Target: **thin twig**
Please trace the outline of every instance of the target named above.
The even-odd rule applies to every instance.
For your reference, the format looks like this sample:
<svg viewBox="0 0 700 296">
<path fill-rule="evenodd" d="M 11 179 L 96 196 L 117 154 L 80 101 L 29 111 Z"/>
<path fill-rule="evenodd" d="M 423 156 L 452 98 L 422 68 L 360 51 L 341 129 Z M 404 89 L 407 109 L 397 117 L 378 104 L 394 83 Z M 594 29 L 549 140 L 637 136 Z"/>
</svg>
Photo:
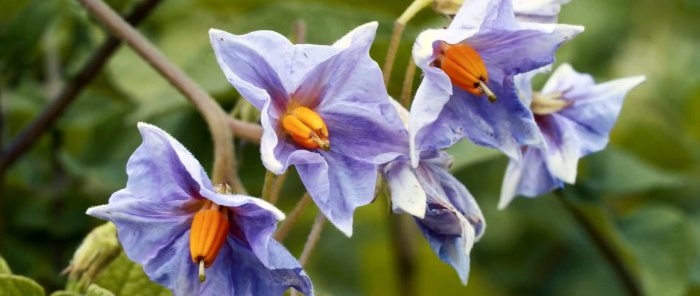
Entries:
<svg viewBox="0 0 700 296">
<path fill-rule="evenodd" d="M 279 199 L 281 191 L 281 190 L 288 175 L 288 171 L 286 171 L 282 174 L 277 176 L 275 179 L 273 186 L 272 186 L 269 198 L 269 202 L 273 204 L 276 204 Z"/>
<path fill-rule="evenodd" d="M 27 151 L 36 140 L 56 119 L 77 96 L 82 90 L 87 85 L 94 79 L 121 43 L 118 39 L 110 36 L 103 43 L 93 54 L 82 68 L 49 104 L 35 120 L 27 127 L 4 149 L 0 155 L 0 171 L 4 171 L 25 152 Z M 145 0 L 137 6 L 134 9 L 126 18 L 129 23 L 136 25 L 142 21 L 157 5 L 162 0 Z"/>
<path fill-rule="evenodd" d="M 383 68 L 384 83 L 388 86 L 390 81 L 394 63 L 403 30 L 404 30 L 405 25 L 396 21 L 394 25 L 389 45 L 387 51 Z"/>
<path fill-rule="evenodd" d="M 302 44 L 306 42 L 306 25 L 305 21 L 300 19 L 300 20 L 295 21 L 293 26 L 294 38 L 293 43 L 298 44 Z"/>
<path fill-rule="evenodd" d="M 406 109 L 410 108 L 412 91 L 413 87 L 413 83 L 416 70 L 416 65 L 412 57 L 410 57 L 406 70 L 402 89 L 401 98 L 401 103 Z"/>
<path fill-rule="evenodd" d="M 324 215 L 319 211 L 312 226 L 301 254 L 299 258 L 299 261 L 302 267 L 307 263 L 314 249 L 320 238 L 321 233 L 326 220 Z"/>
<path fill-rule="evenodd" d="M 80 0 L 81 4 L 89 10 L 93 16 L 100 20 L 112 33 L 123 40 L 138 54 L 185 96 L 189 99 L 202 114 L 212 134 L 214 145 L 214 167 L 212 175 L 212 180 L 215 184 L 224 183 L 240 187 L 240 180 L 233 180 L 233 156 L 232 152 L 233 146 L 228 116 L 212 97 L 181 70 L 171 62 L 153 45 L 137 31 L 123 20 L 108 6 L 102 0 Z M 239 193 L 241 188 L 234 188 Z"/>
<path fill-rule="evenodd" d="M 280 242 L 284 240 L 294 224 L 299 218 L 304 209 L 311 203 L 311 196 L 306 192 L 293 209 L 287 216 L 285 220 L 283 220 L 281 225 L 274 235 L 274 239 Z"/>
<path fill-rule="evenodd" d="M 641 290 L 637 282 L 626 266 L 621 260 L 621 257 L 602 235 L 594 225 L 580 209 L 567 198 L 562 190 L 556 190 L 554 193 L 574 219 L 582 228 L 592 242 L 601 253 L 604 258 L 611 266 L 627 293 L 634 296 L 641 295 Z"/>
<path fill-rule="evenodd" d="M 411 216 L 392 214 L 390 210 L 388 215 L 393 251 L 392 253 L 395 261 L 395 265 L 398 277 L 398 283 L 399 295 L 411 296 L 417 294 L 416 283 L 416 250 L 414 236 L 409 225 L 413 223 Z"/>
<path fill-rule="evenodd" d="M 276 178 L 275 174 L 268 170 L 266 170 L 261 194 L 261 198 L 266 201 L 270 202 L 270 194 Z"/>
</svg>

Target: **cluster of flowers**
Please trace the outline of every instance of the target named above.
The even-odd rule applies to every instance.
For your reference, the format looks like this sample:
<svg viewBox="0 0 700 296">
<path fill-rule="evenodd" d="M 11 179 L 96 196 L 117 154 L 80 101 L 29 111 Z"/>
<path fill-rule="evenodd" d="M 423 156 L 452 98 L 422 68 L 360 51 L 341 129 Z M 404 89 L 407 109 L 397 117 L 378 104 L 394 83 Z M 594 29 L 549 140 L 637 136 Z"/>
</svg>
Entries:
<svg viewBox="0 0 700 296">
<path fill-rule="evenodd" d="M 536 196 L 575 181 L 578 158 L 604 148 L 626 93 L 645 79 L 641 77 L 625 78 L 597 85 L 589 75 L 577 73 L 568 65 L 560 66 L 539 93 L 530 89 L 533 75 L 549 70 L 558 46 L 583 31 L 582 27 L 555 23 L 561 1 L 470 0 L 458 11 L 448 28 L 428 30 L 418 36 L 412 55 L 424 74 L 409 113 L 388 96 L 379 67 L 368 55 L 378 24 L 370 23 L 358 27 L 332 45 L 293 44 L 280 34 L 264 30 L 238 36 L 217 30 L 210 30 L 211 42 L 225 76 L 244 98 L 261 111 L 262 138 L 260 148 L 264 167 L 279 175 L 294 165 L 306 189 L 324 215 L 340 230 L 351 237 L 353 211 L 373 201 L 377 176 L 380 172 L 390 188 L 393 211 L 412 215 L 437 256 L 454 267 L 463 283 L 467 282 L 471 246 L 484 234 L 485 224 L 481 210 L 472 195 L 448 170 L 452 157 L 442 150 L 465 138 L 477 144 L 502 150 L 510 159 L 503 183 L 500 207 L 504 207 L 517 195 Z M 161 129 L 141 122 L 138 126 L 144 141 L 127 162 L 127 187 L 111 195 L 109 204 L 88 209 L 88 214 L 114 222 L 126 255 L 143 266 L 148 277 L 181 295 L 280 295 L 290 287 L 309 295 L 313 294 L 311 282 L 296 259 L 271 236 L 284 214 L 261 199 L 231 193 L 226 187 L 215 187 L 194 157 L 182 145 Z M 204 280 L 204 268 L 208 268 L 209 280 Z"/>
</svg>

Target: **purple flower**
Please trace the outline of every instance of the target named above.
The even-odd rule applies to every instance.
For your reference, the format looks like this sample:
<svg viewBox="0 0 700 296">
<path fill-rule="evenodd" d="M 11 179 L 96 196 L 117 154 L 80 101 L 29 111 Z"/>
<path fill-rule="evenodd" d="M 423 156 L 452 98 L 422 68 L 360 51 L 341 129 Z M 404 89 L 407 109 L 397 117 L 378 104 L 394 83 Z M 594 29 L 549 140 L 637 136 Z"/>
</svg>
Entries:
<svg viewBox="0 0 700 296">
<path fill-rule="evenodd" d="M 391 190 L 392 202 L 396 209 L 405 211 L 418 208 L 415 204 L 422 199 L 424 212 L 419 215 L 414 214 L 416 222 L 435 253 L 445 262 L 451 265 L 457 272 L 462 282 L 466 284 L 469 272 L 469 255 L 473 245 L 483 234 L 485 223 L 481 210 L 475 200 L 465 187 L 453 176 L 449 173 L 448 169 L 453 158 L 444 152 L 432 152 L 422 152 L 421 161 L 416 169 L 411 166 L 407 157 L 400 158 L 387 164 L 383 170 L 385 178 Z"/>
<path fill-rule="evenodd" d="M 434 252 L 445 262 L 453 266 L 465 285 L 469 271 L 469 255 L 473 245 L 483 234 L 485 227 L 484 219 L 478 204 L 468 191 L 448 170 L 452 162 L 452 157 L 443 151 L 427 151 L 421 152 L 421 159 L 418 166 L 414 169 L 410 164 L 410 160 L 407 152 L 403 155 L 383 166 L 382 172 L 391 192 L 392 209 L 398 213 L 404 212 L 415 216 L 415 220 Z M 402 119 L 410 117 L 408 113 L 402 106 L 395 104 L 398 112 Z M 403 142 L 409 141 L 405 136 Z"/>
<path fill-rule="evenodd" d="M 378 166 L 395 158 L 405 149 L 394 140 L 407 134 L 388 98 L 379 67 L 369 56 L 369 49 L 377 27 L 376 21 L 356 28 L 331 46 L 302 44 L 294 45 L 283 36 L 271 31 L 258 31 L 243 35 L 235 35 L 216 30 L 210 30 L 211 41 L 220 66 L 228 79 L 241 95 L 261 111 L 261 123 L 264 129 L 261 145 L 262 160 L 267 169 L 280 175 L 291 165 L 295 165 L 301 179 L 314 201 L 329 220 L 348 236 L 352 235 L 352 216 L 355 208 L 373 201 Z"/>
<path fill-rule="evenodd" d="M 313 294 L 311 282 L 299 264 L 282 245 L 271 238 L 277 223 L 284 215 L 278 209 L 262 200 L 242 195 L 218 193 L 197 160 L 176 140 L 157 127 L 139 122 L 138 127 L 144 141 L 132 155 L 127 164 L 128 181 L 125 188 L 114 193 L 110 198 L 108 204 L 88 209 L 87 214 L 113 222 L 117 226 L 118 237 L 127 256 L 132 260 L 142 265 L 146 274 L 154 281 L 172 290 L 174 295 L 282 295 L 290 286 L 308 295 Z M 204 275 L 206 266 L 206 278 L 203 282 L 197 278 Z"/>
<path fill-rule="evenodd" d="M 523 100 L 532 101 L 531 107 L 535 115 L 535 120 L 544 140 L 544 144 L 540 146 L 527 146 L 522 148 L 523 156 L 521 160 L 511 159 L 506 172 L 502 186 L 499 208 L 505 208 L 516 195 L 534 197 L 563 186 L 564 182 L 574 184 L 576 176 L 578 160 L 585 155 L 602 150 L 608 143 L 609 134 L 621 109 L 623 100 L 627 92 L 645 80 L 643 76 L 624 78 L 596 85 L 591 75 L 578 73 L 567 63 L 555 70 L 541 92 Z M 521 93 L 532 93 L 530 90 Z"/>
<path fill-rule="evenodd" d="M 497 148 L 515 159 L 520 156 L 519 146 L 526 144 L 535 144 L 541 141 L 531 111 L 517 96 L 513 79 L 514 75 L 527 72 L 552 63 L 554 58 L 554 53 L 561 43 L 582 31 L 582 27 L 565 25 L 525 23 L 516 21 L 511 1 L 499 0 L 472 0 L 464 4 L 448 28 L 425 31 L 419 35 L 413 49 L 413 56 L 417 64 L 424 72 L 425 76 L 417 91 L 411 110 L 410 127 L 411 160 L 415 167 L 418 163 L 419 151 L 438 150 L 449 146 L 465 137 L 477 144 Z"/>
</svg>

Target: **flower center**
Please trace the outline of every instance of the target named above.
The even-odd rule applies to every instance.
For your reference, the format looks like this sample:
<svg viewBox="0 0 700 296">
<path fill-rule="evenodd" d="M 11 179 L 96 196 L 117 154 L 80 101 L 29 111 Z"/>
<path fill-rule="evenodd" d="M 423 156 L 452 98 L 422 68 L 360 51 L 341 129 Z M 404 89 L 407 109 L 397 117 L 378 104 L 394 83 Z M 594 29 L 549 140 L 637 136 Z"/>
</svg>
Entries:
<svg viewBox="0 0 700 296">
<path fill-rule="evenodd" d="M 451 45 L 442 41 L 439 46 L 439 53 L 434 65 L 443 70 L 448 76 L 453 84 L 468 92 L 478 96 L 486 95 L 491 102 L 494 102 L 497 98 L 495 94 L 488 88 L 486 84 L 489 78 L 485 65 L 481 57 L 477 51 L 467 44 L 457 44 Z"/>
<path fill-rule="evenodd" d="M 204 207 L 194 215 L 191 228 L 190 237 L 190 250 L 192 261 L 199 265 L 199 281 L 203 283 L 206 278 L 204 272 L 204 268 L 209 266 L 213 263 L 226 240 L 229 228 L 228 215 L 228 211 L 226 207 L 222 207 L 208 200 Z"/>
<path fill-rule="evenodd" d="M 306 107 L 301 106 L 299 107 L 295 107 L 289 111 L 282 119 L 282 127 L 292 138 L 297 144 L 309 149 L 315 149 L 320 148 L 324 150 L 330 150 L 330 144 L 328 136 L 328 130 L 326 125 L 322 118 L 314 111 Z"/>
<path fill-rule="evenodd" d="M 550 114 L 555 113 L 571 105 L 573 102 L 562 99 L 563 92 L 556 92 L 547 94 L 534 93 L 532 97 L 532 101 L 530 107 L 533 113 L 537 115 L 546 115 Z"/>
</svg>

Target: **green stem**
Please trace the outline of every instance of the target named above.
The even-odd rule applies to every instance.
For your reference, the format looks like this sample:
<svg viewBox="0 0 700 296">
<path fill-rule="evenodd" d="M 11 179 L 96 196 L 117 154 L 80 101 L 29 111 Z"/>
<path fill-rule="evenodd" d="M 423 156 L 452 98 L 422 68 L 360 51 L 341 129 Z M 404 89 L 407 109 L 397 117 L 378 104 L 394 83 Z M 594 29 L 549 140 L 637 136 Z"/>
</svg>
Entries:
<svg viewBox="0 0 700 296">
<path fill-rule="evenodd" d="M 413 83 L 416 70 L 416 65 L 412 57 L 411 57 L 407 66 L 405 75 L 403 85 L 401 96 L 401 103 L 404 107 L 408 109 L 410 108 L 412 91 L 413 87 Z"/>
<path fill-rule="evenodd" d="M 581 210 L 571 201 L 567 197 L 565 193 L 561 190 L 556 190 L 554 193 L 574 219 L 581 227 L 595 247 L 599 250 L 604 259 L 609 263 L 621 284 L 627 293 L 634 296 L 641 295 L 641 289 L 629 269 L 621 259 L 621 257 L 614 248 L 604 237 L 601 231 L 597 228 L 593 222 L 588 219 L 587 215 Z"/>
<path fill-rule="evenodd" d="M 304 209 L 310 204 L 312 200 L 309 194 L 306 192 L 293 209 L 287 216 L 285 220 L 283 220 L 281 225 L 274 235 L 275 240 L 282 242 L 286 237 L 292 227 L 300 217 Z"/>
<path fill-rule="evenodd" d="M 401 36 L 406 24 L 421 10 L 429 6 L 432 2 L 432 0 L 415 0 L 409 5 L 399 18 L 395 21 L 394 25 L 383 68 L 383 73 L 385 85 L 389 85 L 396 55 L 401 38 Z"/>
</svg>

